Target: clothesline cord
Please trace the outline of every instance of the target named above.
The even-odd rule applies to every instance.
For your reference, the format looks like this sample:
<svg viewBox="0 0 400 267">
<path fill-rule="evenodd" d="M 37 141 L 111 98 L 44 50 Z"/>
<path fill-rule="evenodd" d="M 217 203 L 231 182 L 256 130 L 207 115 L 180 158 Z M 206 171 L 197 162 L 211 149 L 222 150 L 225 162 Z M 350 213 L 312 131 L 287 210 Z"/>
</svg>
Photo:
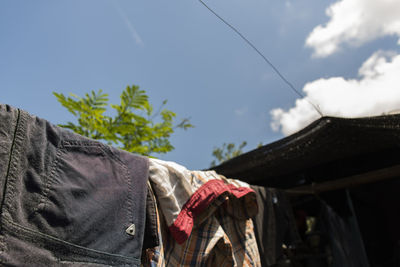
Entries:
<svg viewBox="0 0 400 267">
<path fill-rule="evenodd" d="M 288 81 L 280 71 L 274 65 L 270 60 L 268 60 L 266 56 L 254 46 L 252 42 L 251 42 L 241 33 L 233 26 L 224 19 L 212 9 L 204 2 L 201 0 L 197 0 L 205 7 L 220 20 L 230 28 L 236 33 L 251 47 L 260 55 L 263 59 L 275 72 L 291 89 L 291 90 L 299 96 L 303 98 L 305 98 L 305 96 L 298 90 L 294 87 L 292 83 Z M 318 113 L 322 118 L 324 116 L 318 107 L 318 106 L 311 102 L 310 100 L 306 99 L 309 104 L 313 106 L 313 107 Z"/>
</svg>

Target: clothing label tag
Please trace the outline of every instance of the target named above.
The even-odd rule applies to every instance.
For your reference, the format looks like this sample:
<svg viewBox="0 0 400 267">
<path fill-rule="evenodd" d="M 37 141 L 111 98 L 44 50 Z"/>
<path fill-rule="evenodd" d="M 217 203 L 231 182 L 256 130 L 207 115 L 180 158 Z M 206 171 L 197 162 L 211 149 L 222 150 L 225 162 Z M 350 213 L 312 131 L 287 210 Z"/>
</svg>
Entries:
<svg viewBox="0 0 400 267">
<path fill-rule="evenodd" d="M 135 224 L 131 224 L 126 230 L 126 233 L 132 236 L 136 235 L 135 234 Z"/>
</svg>

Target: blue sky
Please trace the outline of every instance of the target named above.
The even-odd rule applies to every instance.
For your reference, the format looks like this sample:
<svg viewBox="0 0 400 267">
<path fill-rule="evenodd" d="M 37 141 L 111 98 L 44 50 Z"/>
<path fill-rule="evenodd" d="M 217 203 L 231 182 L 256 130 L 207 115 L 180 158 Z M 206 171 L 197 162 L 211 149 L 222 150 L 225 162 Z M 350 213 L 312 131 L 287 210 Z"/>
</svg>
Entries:
<svg viewBox="0 0 400 267">
<path fill-rule="evenodd" d="M 398 4 L 392 1 L 393 16 L 387 16 L 382 6 L 382 13 L 391 28 L 379 28 L 372 32 L 362 33 L 369 21 L 360 17 L 360 30 L 353 35 L 348 34 L 350 26 L 334 24 L 345 14 L 347 2 L 353 2 L 368 11 L 377 8 L 365 5 L 359 0 L 342 0 L 342 7 L 334 8 L 330 15 L 325 11 L 338 1 L 301 0 L 297 1 L 267 0 L 226 0 L 204 1 L 218 13 L 232 24 L 257 46 L 299 90 L 305 89 L 305 98 L 299 99 L 252 49 L 232 31 L 195 0 L 145 1 L 89 0 L 52 1 L 5 0 L 0 2 L 0 102 L 16 106 L 56 124 L 73 120 L 72 116 L 57 102 L 51 92 L 83 94 L 92 90 L 102 89 L 109 94 L 111 102 L 118 102 L 120 93 L 127 85 L 135 84 L 146 90 L 156 108 L 164 99 L 168 100 L 167 108 L 176 112 L 179 118 L 189 117 L 196 128 L 176 132 L 171 140 L 176 149 L 160 158 L 177 162 L 191 169 L 208 168 L 213 148 L 227 142 L 240 143 L 247 140 L 246 150 L 254 149 L 260 142 L 267 144 L 295 131 L 316 118 L 312 111 L 304 111 L 300 101 L 307 98 L 317 103 L 326 115 L 351 116 L 353 111 L 341 115 L 342 107 L 331 107 L 330 102 L 339 103 L 343 95 L 330 95 L 331 85 L 336 81 L 342 87 L 359 82 L 360 86 L 366 85 L 367 77 L 376 88 L 376 75 L 386 77 L 395 85 L 393 75 L 382 76 L 378 69 L 391 68 L 399 52 L 398 40 L 400 33 L 397 18 Z M 307 45 L 307 40 L 319 24 L 329 33 L 315 32 Z M 359 116 L 385 112 L 380 109 L 353 114 Z M 313 87 L 324 88 L 329 104 Z M 338 45 L 332 50 L 320 36 L 328 36 L 328 42 Z M 392 99 L 398 97 L 382 91 Z M 395 107 L 400 103 L 396 102 L 389 107 Z M 276 131 L 270 126 L 273 121 Z"/>
</svg>

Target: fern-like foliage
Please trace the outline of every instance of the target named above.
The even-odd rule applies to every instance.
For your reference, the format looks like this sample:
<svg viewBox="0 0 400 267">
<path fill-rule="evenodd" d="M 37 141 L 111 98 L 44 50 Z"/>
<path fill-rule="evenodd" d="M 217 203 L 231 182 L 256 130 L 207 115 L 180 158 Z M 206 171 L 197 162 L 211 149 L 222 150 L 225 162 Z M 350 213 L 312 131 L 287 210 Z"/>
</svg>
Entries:
<svg viewBox="0 0 400 267">
<path fill-rule="evenodd" d="M 98 92 L 92 91 L 81 97 L 71 93 L 69 97 L 60 93 L 52 92 L 60 103 L 64 107 L 77 118 L 77 123 L 69 122 L 58 126 L 67 128 L 77 133 L 90 138 L 104 141 L 111 145 L 114 145 L 130 152 L 148 156 L 154 153 L 166 153 L 174 149 L 169 139 L 174 130 L 178 128 L 185 130 L 193 126 L 188 118 L 184 118 L 179 122 L 175 124 L 174 121 L 176 117 L 175 113 L 165 108 L 167 101 L 164 101 L 156 113 L 151 105 L 147 94 L 137 86 L 127 86 L 120 96 L 120 104 L 108 104 L 109 100 L 108 95 L 99 90 Z M 115 114 L 114 117 L 106 114 L 111 113 Z M 108 107 L 113 108 L 109 113 Z"/>
</svg>

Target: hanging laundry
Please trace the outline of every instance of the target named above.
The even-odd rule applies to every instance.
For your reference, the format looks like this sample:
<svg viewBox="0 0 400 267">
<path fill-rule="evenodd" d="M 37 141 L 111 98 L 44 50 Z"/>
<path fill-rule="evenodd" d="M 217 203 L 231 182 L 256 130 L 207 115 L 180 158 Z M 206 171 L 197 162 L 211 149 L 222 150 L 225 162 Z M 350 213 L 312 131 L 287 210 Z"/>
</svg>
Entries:
<svg viewBox="0 0 400 267">
<path fill-rule="evenodd" d="M 213 171 L 190 171 L 177 163 L 150 159 L 149 178 L 158 204 L 160 246 L 154 249 L 147 249 L 144 266 L 261 266 L 251 217 L 255 215 L 258 210 L 255 193 L 246 183 L 219 175 Z"/>
<path fill-rule="evenodd" d="M 152 191 L 150 183 L 148 181 L 147 185 L 146 212 L 145 227 L 144 231 L 143 250 L 156 247 L 160 245 L 159 240 L 158 225 L 159 223 L 157 217 L 157 205 L 156 200 Z"/>
<path fill-rule="evenodd" d="M 280 190 L 251 185 L 251 188 L 256 192 L 259 211 L 257 215 L 253 217 L 256 237 L 261 260 L 263 266 L 274 266 L 284 257 L 283 246 L 288 248 L 301 242 L 299 234 L 297 230 L 296 223 L 292 208 L 288 198 L 284 192 Z"/>
<path fill-rule="evenodd" d="M 331 266 L 334 267 L 369 267 L 368 259 L 363 251 L 363 246 L 361 238 L 354 222 L 356 219 L 354 214 L 350 214 L 347 216 L 340 216 L 325 202 L 321 200 L 321 211 L 320 218 L 321 222 L 320 225 L 321 229 L 328 237 L 332 253 L 332 261 Z"/>
<path fill-rule="evenodd" d="M 42 119 L 7 105 L 0 105 L 0 189 L 1 209 L 0 218 L 0 262 L 4 266 L 139 266 L 140 262 L 145 229 L 148 164 L 147 158 L 116 149 L 58 127 Z M 149 229 L 150 234 L 156 232 Z"/>
</svg>

